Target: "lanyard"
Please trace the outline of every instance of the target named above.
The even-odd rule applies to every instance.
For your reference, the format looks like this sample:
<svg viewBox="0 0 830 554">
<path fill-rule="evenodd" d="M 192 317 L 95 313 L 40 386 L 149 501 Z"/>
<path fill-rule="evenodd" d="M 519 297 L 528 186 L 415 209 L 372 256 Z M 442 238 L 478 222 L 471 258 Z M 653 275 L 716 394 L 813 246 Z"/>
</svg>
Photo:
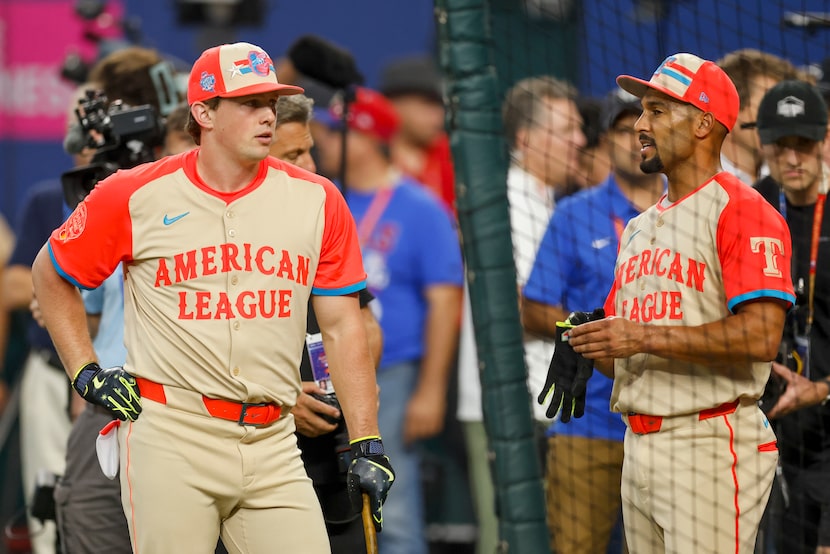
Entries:
<svg viewBox="0 0 830 554">
<path fill-rule="evenodd" d="M 379 190 L 373 198 L 365 214 L 359 223 L 357 227 L 359 243 L 362 249 L 369 239 L 381 217 L 385 211 L 394 193 L 394 187 L 384 187 Z"/>
<path fill-rule="evenodd" d="M 807 326 L 807 334 L 809 334 L 813 320 L 814 295 L 817 267 L 817 258 L 819 242 L 825 202 L 827 194 L 827 176 L 825 175 L 822 180 L 822 185 L 821 190 L 818 195 L 814 209 L 814 213 L 811 238 L 808 283 L 808 303 Z M 779 210 L 786 221 L 786 199 L 782 188 L 779 194 Z"/>
<path fill-rule="evenodd" d="M 808 309 L 807 328 L 810 329 L 813 321 L 813 311 L 814 295 L 817 267 L 817 257 L 820 234 L 826 196 L 826 193 L 819 193 L 815 208 L 812 233 L 810 255 L 808 297 Z"/>
</svg>

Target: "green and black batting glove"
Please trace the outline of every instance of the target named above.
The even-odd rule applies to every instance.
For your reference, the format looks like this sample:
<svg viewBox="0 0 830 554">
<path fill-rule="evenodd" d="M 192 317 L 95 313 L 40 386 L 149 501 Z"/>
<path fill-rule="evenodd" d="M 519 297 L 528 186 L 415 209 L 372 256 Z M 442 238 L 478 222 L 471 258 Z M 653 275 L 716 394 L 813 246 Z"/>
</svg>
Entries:
<svg viewBox="0 0 830 554">
<path fill-rule="evenodd" d="M 550 402 L 546 411 L 548 417 L 553 418 L 561 410 L 560 420 L 564 423 L 570 422 L 572 416 L 578 418 L 584 415 L 587 382 L 593 372 L 593 362 L 575 352 L 564 335 L 569 330 L 581 324 L 604 318 L 604 310 L 600 308 L 590 312 L 572 312 L 565 322 L 556 322 L 556 333 L 555 348 L 545 384 L 537 399 L 538 403 L 543 405 L 550 397 Z"/>
<path fill-rule="evenodd" d="M 111 411 L 116 418 L 123 421 L 136 421 L 142 409 L 139 390 L 135 378 L 119 366 L 102 369 L 97 363 L 93 362 L 85 365 L 77 372 L 72 382 L 74 389 L 87 401 L 104 407 Z"/>
<path fill-rule="evenodd" d="M 359 513 L 362 506 L 362 494 L 365 493 L 369 496 L 371 514 L 377 532 L 381 532 L 383 523 L 382 512 L 382 506 L 395 479 L 395 473 L 388 458 L 384 453 L 383 444 L 380 437 L 372 436 L 350 441 L 353 460 L 348 471 L 348 491 L 353 506 Z"/>
</svg>

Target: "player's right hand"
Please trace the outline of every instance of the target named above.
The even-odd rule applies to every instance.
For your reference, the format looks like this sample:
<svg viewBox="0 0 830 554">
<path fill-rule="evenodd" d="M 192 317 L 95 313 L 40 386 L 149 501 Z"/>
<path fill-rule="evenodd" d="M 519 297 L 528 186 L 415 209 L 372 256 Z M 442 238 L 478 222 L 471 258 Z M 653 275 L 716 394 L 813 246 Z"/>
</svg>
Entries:
<svg viewBox="0 0 830 554">
<path fill-rule="evenodd" d="M 72 384 L 76 391 L 86 400 L 92 403 L 100 405 L 111 411 L 116 418 L 123 421 L 136 421 L 142 409 L 139 390 L 135 378 L 119 366 L 102 369 L 97 363 L 93 362 L 85 365 L 78 371 L 73 379 Z"/>
<path fill-rule="evenodd" d="M 582 417 L 584 413 L 587 382 L 593 372 L 593 363 L 574 351 L 565 334 L 571 329 L 581 324 L 601 319 L 605 316 L 603 309 L 597 309 L 592 312 L 572 312 L 565 322 L 556 322 L 556 337 L 554 354 L 550 364 L 546 382 L 537 399 L 538 403 L 543 405 L 550 399 L 546 414 L 551 419 L 561 410 L 560 420 L 564 423 L 570 422 L 571 417 Z"/>
<path fill-rule="evenodd" d="M 395 479 L 395 473 L 388 458 L 385 454 L 380 437 L 374 436 L 350 441 L 353 459 L 348 471 L 348 491 L 353 505 L 359 513 L 363 501 L 362 496 L 363 492 L 368 495 L 373 522 L 377 532 L 381 532 L 383 523 L 382 512 L 382 506 Z"/>
</svg>

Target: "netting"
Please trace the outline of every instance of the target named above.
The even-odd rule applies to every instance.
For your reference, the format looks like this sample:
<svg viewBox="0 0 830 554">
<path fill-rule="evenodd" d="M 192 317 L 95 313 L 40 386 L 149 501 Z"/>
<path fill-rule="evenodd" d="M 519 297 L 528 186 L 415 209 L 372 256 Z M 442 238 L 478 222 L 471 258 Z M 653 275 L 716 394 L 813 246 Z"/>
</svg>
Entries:
<svg viewBox="0 0 830 554">
<path fill-rule="evenodd" d="M 820 210 L 827 187 L 824 164 L 830 159 L 825 141 L 830 78 L 830 6 L 820 1 L 506 0 L 437 2 L 442 62 L 448 77 L 449 122 L 458 174 L 458 212 L 464 243 L 478 352 L 484 422 L 494 463 L 470 459 L 471 466 L 486 465 L 495 488 L 495 506 L 479 503 L 478 514 L 496 512 L 501 539 L 516 552 L 632 552 L 815 552 L 818 545 L 830 548 L 830 406 L 825 406 L 830 366 L 830 225 Z M 571 312 L 603 308 L 631 324 L 604 321 L 590 341 L 606 357 L 616 357 L 611 379 L 595 369 L 588 383 L 583 417 L 551 423 L 535 400 L 545 383 L 557 326 Z M 514 497 L 516 482 L 534 482 L 533 468 L 513 472 L 510 442 L 529 441 L 538 450 L 548 544 L 518 544 L 516 529 L 534 519 L 535 497 Z M 656 80 L 666 94 L 629 95 L 615 84 L 618 74 Z M 529 395 L 513 395 L 518 373 L 510 349 L 516 339 L 522 343 Z M 511 234 L 511 274 L 492 256 L 498 232 Z M 524 329 L 499 345 L 499 311 L 509 321 L 520 320 Z M 788 389 L 769 379 L 772 356 Z M 721 70 L 732 80 L 734 93 L 716 81 Z M 517 426 L 510 437 L 503 419 L 512 411 Z M 516 518 L 526 500 L 526 520 Z M 509 279 L 520 295 L 514 304 Z M 489 486 L 479 475 L 475 490 Z M 795 79 L 800 84 L 772 87 Z"/>
</svg>

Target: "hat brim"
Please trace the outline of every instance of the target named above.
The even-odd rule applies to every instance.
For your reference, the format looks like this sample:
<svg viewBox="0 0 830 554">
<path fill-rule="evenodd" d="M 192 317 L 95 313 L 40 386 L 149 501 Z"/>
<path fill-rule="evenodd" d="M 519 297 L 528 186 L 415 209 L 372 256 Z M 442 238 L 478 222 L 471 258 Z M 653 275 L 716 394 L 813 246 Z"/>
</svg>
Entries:
<svg viewBox="0 0 830 554">
<path fill-rule="evenodd" d="M 637 97 L 642 98 L 648 90 L 653 90 L 662 93 L 678 101 L 686 103 L 685 101 L 677 97 L 675 93 L 665 88 L 656 85 L 648 81 L 628 75 L 621 75 L 616 78 L 617 84 L 624 90 Z"/>
<path fill-rule="evenodd" d="M 760 128 L 758 130 L 759 137 L 762 144 L 772 144 L 783 138 L 792 136 L 804 138 L 812 141 L 819 142 L 824 141 L 827 131 L 827 126 L 811 124 L 792 124 L 794 125 L 781 126 L 764 129 Z"/>
<path fill-rule="evenodd" d="M 217 96 L 224 98 L 234 98 L 264 93 L 275 92 L 279 95 L 295 95 L 305 93 L 302 87 L 292 85 L 268 83 L 262 83 L 246 87 L 243 87 L 234 91 L 222 94 Z"/>
</svg>

